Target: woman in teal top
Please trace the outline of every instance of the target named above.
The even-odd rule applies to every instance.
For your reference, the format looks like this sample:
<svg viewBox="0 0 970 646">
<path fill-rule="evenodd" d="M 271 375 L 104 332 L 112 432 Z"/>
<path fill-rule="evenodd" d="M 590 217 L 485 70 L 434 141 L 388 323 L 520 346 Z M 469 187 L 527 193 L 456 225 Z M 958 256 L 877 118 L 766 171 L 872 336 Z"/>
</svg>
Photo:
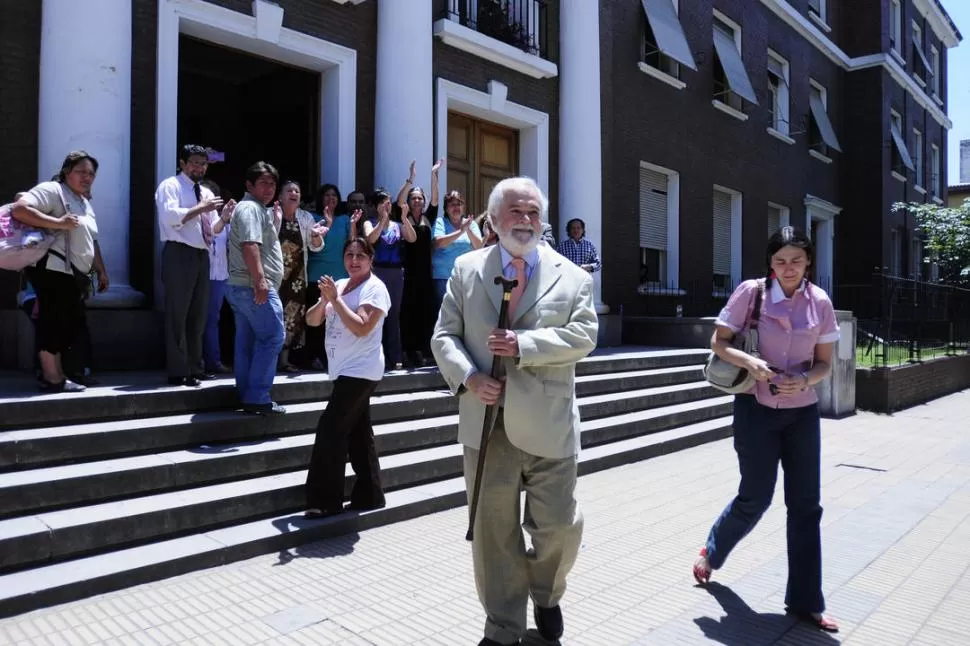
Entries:
<svg viewBox="0 0 970 646">
<path fill-rule="evenodd" d="M 482 238 L 480 230 L 473 217 L 464 213 L 465 204 L 462 194 L 452 189 L 444 198 L 444 208 L 446 217 L 439 217 L 435 220 L 433 230 L 432 275 L 437 301 L 437 309 L 440 309 L 440 305 L 447 288 L 447 283 L 458 257 L 482 246 Z"/>
<path fill-rule="evenodd" d="M 320 297 L 318 281 L 327 274 L 335 280 L 347 278 L 343 257 L 343 245 L 349 236 L 350 226 L 350 218 L 341 200 L 339 189 L 335 185 L 327 183 L 321 186 L 317 192 L 316 207 L 313 217 L 316 222 L 324 220 L 329 228 L 323 250 L 309 253 L 307 264 L 307 288 L 306 303 L 311 304 L 316 303 Z M 308 326 L 305 333 L 305 359 L 313 370 L 326 370 L 326 357 L 324 349 L 324 326 L 312 327 Z"/>
</svg>

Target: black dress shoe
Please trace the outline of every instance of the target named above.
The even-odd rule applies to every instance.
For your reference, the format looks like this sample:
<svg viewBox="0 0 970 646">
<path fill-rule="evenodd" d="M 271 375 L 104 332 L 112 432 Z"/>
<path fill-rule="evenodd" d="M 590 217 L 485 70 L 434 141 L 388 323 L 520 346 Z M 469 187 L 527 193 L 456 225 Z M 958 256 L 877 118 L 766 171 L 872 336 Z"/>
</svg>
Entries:
<svg viewBox="0 0 970 646">
<path fill-rule="evenodd" d="M 564 629 L 562 614 L 559 605 L 549 608 L 542 607 L 534 603 L 534 617 L 538 632 L 547 641 L 554 642 L 562 636 Z"/>
<path fill-rule="evenodd" d="M 216 379 L 216 374 L 207 372 L 205 373 L 197 373 L 192 375 L 193 378 L 199 381 L 206 381 Z"/>
<path fill-rule="evenodd" d="M 275 402 L 270 402 L 265 404 L 242 404 L 242 410 L 247 413 L 258 415 L 285 414 L 286 410 L 284 407 Z"/>
<path fill-rule="evenodd" d="M 169 377 L 168 382 L 170 385 L 177 386 L 197 387 L 201 385 L 200 381 L 194 377 L 189 376 L 187 377 Z"/>
<path fill-rule="evenodd" d="M 506 645 L 488 638 L 484 638 L 479 642 L 478 646 L 518 646 L 522 642 L 517 641 L 510 645 Z"/>
</svg>

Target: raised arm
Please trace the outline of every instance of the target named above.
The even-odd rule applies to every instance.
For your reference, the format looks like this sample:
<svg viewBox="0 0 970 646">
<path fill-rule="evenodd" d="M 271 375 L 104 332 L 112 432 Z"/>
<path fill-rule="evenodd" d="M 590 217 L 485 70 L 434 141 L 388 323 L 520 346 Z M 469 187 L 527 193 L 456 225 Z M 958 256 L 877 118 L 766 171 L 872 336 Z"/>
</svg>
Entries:
<svg viewBox="0 0 970 646">
<path fill-rule="evenodd" d="M 411 160 L 409 168 L 409 176 L 402 186 L 397 196 L 396 203 L 400 206 L 404 206 L 406 203 L 408 193 L 413 185 L 416 175 L 416 160 Z"/>
<path fill-rule="evenodd" d="M 437 206 L 439 202 L 439 170 L 445 159 L 439 159 L 432 167 L 431 171 L 430 194 L 430 200 L 429 204 L 433 206 Z"/>
</svg>

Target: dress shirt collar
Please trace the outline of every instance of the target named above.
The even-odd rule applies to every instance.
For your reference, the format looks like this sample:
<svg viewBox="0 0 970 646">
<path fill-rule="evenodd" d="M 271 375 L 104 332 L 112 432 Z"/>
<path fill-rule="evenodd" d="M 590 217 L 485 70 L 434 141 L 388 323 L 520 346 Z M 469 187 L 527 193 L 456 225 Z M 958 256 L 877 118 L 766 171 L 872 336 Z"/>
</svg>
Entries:
<svg viewBox="0 0 970 646">
<path fill-rule="evenodd" d="M 788 297 L 786 297 L 778 279 L 772 279 L 771 296 L 772 303 L 778 303 L 784 300 L 788 300 Z M 806 285 L 806 279 L 803 279 L 794 293 L 803 293 Z"/>
<path fill-rule="evenodd" d="M 539 256 L 537 248 L 534 248 L 523 257 L 527 265 L 527 270 L 535 269 L 539 260 Z M 514 257 L 506 249 L 500 242 L 498 246 L 500 250 L 503 270 L 508 266 Z"/>
</svg>

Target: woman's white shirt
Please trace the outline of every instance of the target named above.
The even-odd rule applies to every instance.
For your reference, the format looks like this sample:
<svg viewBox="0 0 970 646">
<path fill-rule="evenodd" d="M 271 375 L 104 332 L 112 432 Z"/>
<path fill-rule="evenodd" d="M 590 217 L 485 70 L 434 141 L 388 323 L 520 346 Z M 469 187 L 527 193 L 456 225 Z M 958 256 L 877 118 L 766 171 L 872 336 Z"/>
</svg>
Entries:
<svg viewBox="0 0 970 646">
<path fill-rule="evenodd" d="M 330 378 L 334 379 L 340 376 L 360 378 L 372 381 L 380 381 L 383 376 L 385 363 L 381 342 L 384 319 L 391 306 L 390 294 L 383 282 L 373 274 L 350 293 L 342 293 L 349 279 L 339 279 L 336 283 L 342 299 L 351 311 L 356 312 L 362 305 L 370 305 L 381 312 L 381 319 L 367 335 L 359 337 L 350 331 L 329 302 L 326 306 L 326 331 L 325 346 L 327 352 Z"/>
</svg>

